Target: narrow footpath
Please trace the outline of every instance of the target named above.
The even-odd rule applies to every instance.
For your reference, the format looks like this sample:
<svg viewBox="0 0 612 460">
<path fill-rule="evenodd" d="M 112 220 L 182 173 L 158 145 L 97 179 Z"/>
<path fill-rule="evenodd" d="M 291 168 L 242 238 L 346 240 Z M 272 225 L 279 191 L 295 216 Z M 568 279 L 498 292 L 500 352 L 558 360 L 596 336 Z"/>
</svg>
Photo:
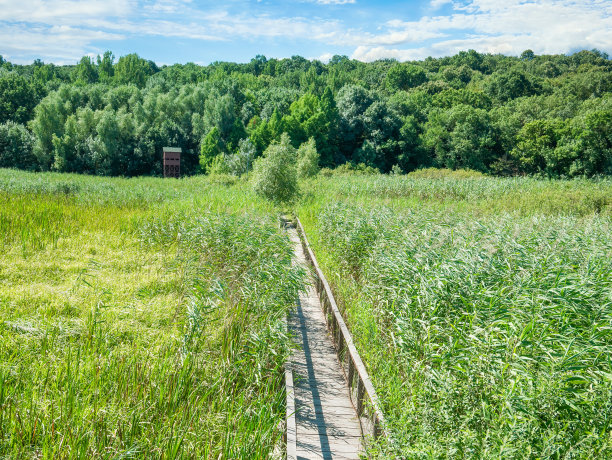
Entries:
<svg viewBox="0 0 612 460">
<path fill-rule="evenodd" d="M 358 459 L 362 444 L 362 433 L 355 409 L 350 400 L 347 385 L 328 332 L 319 298 L 312 282 L 306 293 L 300 295 L 296 311 L 289 319 L 289 327 L 300 347 L 293 355 L 291 364 L 294 377 L 296 419 L 297 459 Z M 296 262 L 308 269 L 302 246 L 296 229 L 289 225 L 287 230 L 295 249 Z"/>
</svg>

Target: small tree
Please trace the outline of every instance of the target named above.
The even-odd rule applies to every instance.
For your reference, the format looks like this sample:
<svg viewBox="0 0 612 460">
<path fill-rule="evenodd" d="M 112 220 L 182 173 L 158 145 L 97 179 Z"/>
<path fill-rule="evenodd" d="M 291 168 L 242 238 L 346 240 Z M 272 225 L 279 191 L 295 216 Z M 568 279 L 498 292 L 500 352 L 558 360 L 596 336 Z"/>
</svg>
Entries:
<svg viewBox="0 0 612 460">
<path fill-rule="evenodd" d="M 251 170 L 256 152 L 255 146 L 249 138 L 239 140 L 239 148 L 237 153 L 226 156 L 226 163 L 229 169 L 229 173 L 236 176 L 240 176 L 250 171 Z"/>
<path fill-rule="evenodd" d="M 13 121 L 17 123 L 25 123 L 31 119 L 33 111 L 38 102 L 34 89 L 28 81 L 23 77 L 14 72 L 6 73 L 0 73 L 0 124 L 9 121 Z"/>
<path fill-rule="evenodd" d="M 297 168 L 298 177 L 305 178 L 315 176 L 319 171 L 319 164 L 320 156 L 317 150 L 315 140 L 311 137 L 308 141 L 302 144 L 297 151 L 297 155 L 298 159 Z"/>
<path fill-rule="evenodd" d="M 255 162 L 253 170 L 253 186 L 256 193 L 271 201 L 278 203 L 283 203 L 290 202 L 298 193 L 296 158 L 296 150 L 291 144 L 288 134 L 284 133 L 279 143 L 274 142 L 268 146 L 262 157 Z"/>
</svg>

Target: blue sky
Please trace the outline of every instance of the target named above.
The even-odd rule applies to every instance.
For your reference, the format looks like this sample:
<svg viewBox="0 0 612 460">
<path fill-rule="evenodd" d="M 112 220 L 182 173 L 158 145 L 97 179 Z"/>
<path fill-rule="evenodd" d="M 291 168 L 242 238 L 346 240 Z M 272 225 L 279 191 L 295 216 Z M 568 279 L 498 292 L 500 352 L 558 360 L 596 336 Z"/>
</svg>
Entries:
<svg viewBox="0 0 612 460">
<path fill-rule="evenodd" d="M 60 64 L 73 64 L 83 55 L 94 56 L 110 49 L 117 56 L 135 52 L 160 64 L 195 62 L 205 64 L 218 60 L 246 62 L 258 54 L 279 58 L 297 55 L 325 61 L 337 53 L 365 61 L 393 57 L 401 61 L 451 55 L 461 50 L 474 49 L 478 51 L 516 55 L 529 48 L 539 54 L 570 53 L 577 50 L 597 48 L 612 55 L 612 0 L 423 0 L 409 1 L 387 0 L 298 0 L 294 1 L 256 0 L 200 1 L 192 0 L 0 0 L 0 54 L 12 62 L 28 63 L 37 58 Z"/>
</svg>

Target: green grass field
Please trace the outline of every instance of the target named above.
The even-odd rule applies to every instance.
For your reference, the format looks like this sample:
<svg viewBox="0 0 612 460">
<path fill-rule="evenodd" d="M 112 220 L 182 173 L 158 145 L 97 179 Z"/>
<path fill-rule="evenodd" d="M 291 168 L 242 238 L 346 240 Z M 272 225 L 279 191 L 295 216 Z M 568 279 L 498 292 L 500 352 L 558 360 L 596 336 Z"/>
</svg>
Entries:
<svg viewBox="0 0 612 460">
<path fill-rule="evenodd" d="M 281 322 L 302 284 L 302 273 L 291 267 L 292 248 L 278 226 L 277 210 L 255 197 L 244 183 L 231 187 L 201 178 L 176 180 L 146 179 L 112 179 L 52 174 L 32 174 L 1 170 L 0 179 L 0 458 L 230 458 L 265 457 L 280 446 L 285 411 L 283 363 L 290 347 Z"/>
<path fill-rule="evenodd" d="M 281 450 L 284 413 L 283 364 L 291 348 L 282 320 L 304 283 L 304 273 L 291 266 L 292 250 L 277 221 L 280 209 L 255 196 L 248 182 L 211 177 L 166 180 L 150 178 L 122 179 L 0 171 L 0 458 L 265 458 Z M 432 458 L 611 458 L 612 447 L 612 180 L 547 181 L 528 178 L 492 178 L 473 173 L 424 170 L 407 176 L 322 176 L 301 184 L 301 199 L 295 206 L 322 267 L 331 282 L 388 417 L 395 445 L 378 445 L 381 457 Z"/>
<path fill-rule="evenodd" d="M 405 177 L 326 177 L 309 184 L 298 212 L 323 267 L 332 284 L 384 406 L 396 444 L 393 454 L 411 458 L 610 458 L 612 451 L 612 186 L 611 180 L 554 182 L 523 178 L 501 179 L 468 174 L 425 171 Z"/>
</svg>

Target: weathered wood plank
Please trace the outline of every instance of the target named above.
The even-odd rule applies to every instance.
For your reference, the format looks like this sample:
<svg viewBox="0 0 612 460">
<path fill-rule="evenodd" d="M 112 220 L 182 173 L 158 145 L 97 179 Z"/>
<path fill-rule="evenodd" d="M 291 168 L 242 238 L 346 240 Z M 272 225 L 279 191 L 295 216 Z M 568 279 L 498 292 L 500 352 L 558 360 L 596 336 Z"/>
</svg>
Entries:
<svg viewBox="0 0 612 460">
<path fill-rule="evenodd" d="M 331 325 L 332 329 L 340 328 L 341 334 L 349 363 L 346 373 L 351 386 L 353 373 L 357 384 L 356 391 L 350 393 L 351 399 L 357 407 L 362 422 L 361 427 L 363 432 L 376 437 L 383 431 L 389 441 L 393 442 L 386 429 L 386 423 L 375 390 L 364 365 L 355 347 L 350 333 L 337 305 L 330 286 L 318 265 L 316 258 L 309 244 L 300 220 L 296 217 L 298 229 L 306 259 L 312 264 L 320 298 L 325 309 L 329 314 L 326 322 Z M 371 410 L 368 417 L 362 417 L 364 406 Z M 354 399 L 355 392 L 357 397 Z"/>
<path fill-rule="evenodd" d="M 295 407 L 295 395 L 292 366 L 288 365 L 285 371 L 286 387 L 286 409 L 287 415 L 286 424 L 287 422 L 286 431 L 286 453 L 287 460 L 297 460 L 297 433 Z"/>
<path fill-rule="evenodd" d="M 362 436 L 361 425 L 349 396 L 349 391 L 328 330 L 324 313 L 314 286 L 310 286 L 307 293 L 300 295 L 297 306 L 297 312 L 289 318 L 289 327 L 301 348 L 293 354 L 291 366 L 293 372 L 296 412 L 297 458 L 318 459 L 358 459 L 362 448 Z M 290 237 L 295 246 L 297 263 L 305 264 L 306 259 L 296 230 L 289 228 Z"/>
</svg>

